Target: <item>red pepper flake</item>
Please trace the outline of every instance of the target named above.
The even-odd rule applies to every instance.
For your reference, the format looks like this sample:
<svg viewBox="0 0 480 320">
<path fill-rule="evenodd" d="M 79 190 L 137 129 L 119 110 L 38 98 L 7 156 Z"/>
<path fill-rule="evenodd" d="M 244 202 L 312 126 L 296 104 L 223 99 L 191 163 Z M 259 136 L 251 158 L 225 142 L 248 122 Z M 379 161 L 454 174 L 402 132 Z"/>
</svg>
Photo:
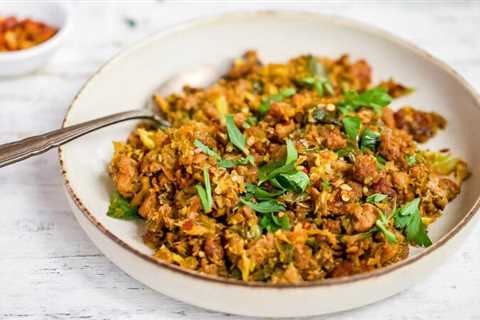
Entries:
<svg viewBox="0 0 480 320">
<path fill-rule="evenodd" d="M 191 230 L 193 227 L 193 222 L 190 218 L 189 220 L 185 221 L 182 226 L 183 229 L 186 230 Z"/>
</svg>

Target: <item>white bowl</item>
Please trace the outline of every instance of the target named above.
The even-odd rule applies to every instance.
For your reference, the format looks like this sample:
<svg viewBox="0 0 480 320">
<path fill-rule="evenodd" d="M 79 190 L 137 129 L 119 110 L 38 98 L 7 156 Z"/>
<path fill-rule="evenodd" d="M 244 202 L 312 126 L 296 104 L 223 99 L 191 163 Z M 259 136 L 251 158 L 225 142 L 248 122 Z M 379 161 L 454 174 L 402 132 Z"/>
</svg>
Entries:
<svg viewBox="0 0 480 320">
<path fill-rule="evenodd" d="M 360 23 L 341 18 L 329 17 L 311 13 L 289 12 L 258 12 L 231 14 L 187 23 L 151 37 L 119 54 L 98 71 L 85 85 L 73 102 L 65 118 L 65 126 L 124 110 L 141 107 L 145 100 L 158 85 L 173 75 L 199 65 L 213 64 L 239 55 L 247 49 L 257 49 L 263 61 L 283 61 L 298 54 L 311 53 L 334 57 L 347 52 L 355 58 L 365 57 L 374 67 L 374 81 L 394 77 L 401 82 L 418 89 L 411 95 L 395 101 L 394 108 L 407 103 L 429 110 L 435 110 L 446 116 L 450 125 L 426 146 L 436 149 L 447 147 L 470 163 L 473 174 L 456 200 L 449 204 L 442 218 L 428 230 L 435 244 L 426 249 L 414 250 L 408 259 L 376 271 L 359 275 L 316 282 L 307 282 L 296 285 L 275 285 L 259 283 L 246 283 L 203 275 L 155 260 L 150 257 L 152 252 L 142 241 L 140 227 L 134 223 L 116 220 L 106 216 L 112 185 L 105 169 L 113 153 L 111 140 L 125 140 L 136 123 L 132 122 L 116 125 L 93 133 L 60 148 L 60 159 L 66 189 L 74 214 L 88 235 L 104 254 L 132 277 L 162 293 L 186 302 L 209 309 L 251 316 L 276 317 L 317 315 L 359 307 L 390 296 L 413 285 L 428 275 L 444 260 L 451 256 L 471 229 L 479 204 L 480 182 L 480 131 L 471 123 L 480 123 L 480 100 L 469 85 L 450 68 L 419 49 L 391 35 Z"/>
<path fill-rule="evenodd" d="M 70 14 L 68 5 L 61 3 L 52 2 L 38 3 L 37 4 L 26 1 L 16 1 L 12 2 L 2 3 L 0 9 L 0 16 L 14 16 L 18 18 L 31 18 L 55 27 L 59 30 L 53 37 L 43 43 L 28 49 L 9 52 L 0 52 L 0 76 L 9 76 L 22 75 L 33 71 L 45 65 L 48 60 L 50 59 L 61 44 L 67 34 L 70 27 Z"/>
</svg>

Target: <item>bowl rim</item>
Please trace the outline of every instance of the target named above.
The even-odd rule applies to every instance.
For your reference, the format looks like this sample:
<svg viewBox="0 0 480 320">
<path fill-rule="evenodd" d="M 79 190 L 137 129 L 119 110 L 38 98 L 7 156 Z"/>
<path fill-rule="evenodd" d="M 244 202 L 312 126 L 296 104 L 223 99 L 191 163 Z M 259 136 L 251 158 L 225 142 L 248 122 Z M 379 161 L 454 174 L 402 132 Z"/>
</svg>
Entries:
<svg viewBox="0 0 480 320">
<path fill-rule="evenodd" d="M 69 4 L 58 1 L 48 2 L 42 5 L 43 6 L 48 5 L 57 7 L 61 9 L 62 14 L 64 18 L 64 23 L 60 26 L 54 26 L 59 30 L 51 38 L 41 43 L 30 48 L 19 50 L 12 51 L 0 52 L 0 63 L 16 61 L 20 60 L 29 59 L 42 54 L 58 46 L 65 37 L 69 32 L 71 28 L 71 8 Z"/>
<path fill-rule="evenodd" d="M 344 285 L 376 278 L 389 274 L 399 269 L 413 264 L 424 257 L 429 255 L 441 247 L 457 234 L 473 219 L 480 207 L 480 193 L 472 206 L 460 221 L 449 231 L 429 247 L 416 255 L 391 265 L 368 272 L 355 275 L 311 281 L 306 281 L 294 284 L 277 284 L 249 281 L 245 281 L 209 275 L 187 269 L 159 260 L 132 247 L 99 222 L 91 212 L 85 206 L 71 185 L 65 165 L 63 149 L 61 145 L 58 150 L 60 168 L 65 188 L 74 203 L 87 219 L 91 223 L 102 233 L 124 249 L 150 263 L 181 275 L 185 275 L 197 280 L 202 280 L 237 287 L 272 289 L 292 289 L 326 287 L 337 285 Z M 173 33 L 200 25 L 214 23 L 222 19 L 230 18 L 273 16 L 297 16 L 301 15 L 323 20 L 335 24 L 358 30 L 380 38 L 403 48 L 418 56 L 425 58 L 451 76 L 461 84 L 473 98 L 476 106 L 480 110 L 480 96 L 472 86 L 457 72 L 443 61 L 433 56 L 425 50 L 385 30 L 357 20 L 341 16 L 324 14 L 312 11 L 276 9 L 272 10 L 247 10 L 200 16 L 173 25 L 159 32 L 154 33 L 122 50 L 104 63 L 84 84 L 79 90 L 67 110 L 62 123 L 62 129 L 68 122 L 71 111 L 76 105 L 83 92 L 102 71 L 116 61 L 130 54 L 137 49 L 147 45 L 151 42 Z"/>
</svg>

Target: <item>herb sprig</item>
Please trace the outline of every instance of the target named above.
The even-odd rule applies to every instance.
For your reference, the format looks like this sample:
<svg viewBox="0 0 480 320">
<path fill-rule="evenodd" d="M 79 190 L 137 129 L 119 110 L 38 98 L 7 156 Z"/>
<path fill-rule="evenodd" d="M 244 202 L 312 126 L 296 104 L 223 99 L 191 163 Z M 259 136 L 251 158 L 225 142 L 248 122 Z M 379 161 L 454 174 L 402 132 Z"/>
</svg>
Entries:
<svg viewBox="0 0 480 320">
<path fill-rule="evenodd" d="M 389 104 L 392 100 L 385 89 L 380 87 L 369 89 L 359 94 L 358 92 L 354 91 L 348 91 L 344 93 L 344 99 L 339 103 L 339 108 L 342 113 L 346 114 L 357 111 L 361 107 L 367 107 L 371 108 L 378 114 L 382 114 L 383 108 Z"/>
<path fill-rule="evenodd" d="M 248 152 L 246 148 L 246 141 L 244 136 L 242 133 L 235 124 L 234 121 L 233 115 L 230 114 L 225 116 L 228 136 L 231 143 L 241 151 L 246 154 L 248 154 Z"/>
<path fill-rule="evenodd" d="M 194 141 L 194 145 L 198 148 L 204 153 L 214 158 L 219 166 L 225 168 L 232 168 L 238 165 L 254 164 L 255 162 L 255 158 L 251 155 L 238 159 L 233 160 L 229 159 L 222 159 L 220 155 L 215 151 L 210 148 L 201 142 L 201 141 L 197 139 Z"/>
<path fill-rule="evenodd" d="M 315 88 L 315 90 L 320 97 L 323 97 L 327 92 L 331 97 L 335 92 L 333 86 L 329 78 L 324 66 L 320 63 L 318 61 L 314 56 L 309 56 L 308 65 L 310 76 L 303 78 L 300 82 L 305 85 Z"/>
<path fill-rule="evenodd" d="M 421 218 L 419 206 L 420 204 L 420 198 L 416 198 L 406 204 L 401 208 L 395 212 L 394 216 L 396 228 L 404 231 L 406 235 L 408 241 L 420 246 L 427 247 L 433 244 L 427 233 L 426 227 Z"/>
<path fill-rule="evenodd" d="M 352 144 L 357 145 L 358 137 L 361 125 L 361 121 L 359 117 L 353 117 L 347 116 L 349 117 L 344 117 L 342 121 L 344 126 L 345 134 L 346 132 L 347 137 Z"/>
<path fill-rule="evenodd" d="M 130 205 L 129 201 L 120 195 L 119 191 L 114 191 L 111 196 L 110 200 L 110 204 L 107 213 L 108 216 L 113 218 L 127 220 L 131 220 L 139 218 L 137 207 Z"/>
<path fill-rule="evenodd" d="M 274 232 L 280 229 L 289 230 L 291 226 L 287 215 L 285 214 L 284 214 L 280 217 L 271 212 L 270 213 L 264 214 L 260 220 L 260 227 L 264 230 L 268 232 Z"/>
<path fill-rule="evenodd" d="M 241 198 L 240 201 L 245 205 L 246 205 L 255 211 L 261 213 L 268 213 L 284 211 L 285 207 L 274 199 L 269 199 L 255 203 L 244 198 Z"/>
<path fill-rule="evenodd" d="M 272 179 L 282 174 L 291 174 L 295 173 L 295 163 L 298 158 L 298 154 L 296 149 L 292 141 L 289 138 L 287 141 L 287 154 L 286 159 L 284 163 L 280 162 L 272 162 L 259 168 L 259 180 L 258 185 L 260 185 L 267 181 Z"/>
<path fill-rule="evenodd" d="M 259 111 L 262 115 L 263 114 L 267 113 L 271 106 L 272 102 L 275 102 L 282 101 L 287 98 L 294 95 L 296 93 L 296 89 L 293 87 L 289 87 L 278 92 L 280 93 L 266 97 L 263 98 L 261 103 L 259 107 Z"/>
<path fill-rule="evenodd" d="M 195 187 L 200 198 L 201 202 L 203 208 L 205 213 L 207 213 L 211 212 L 213 206 L 213 202 L 211 186 L 209 176 L 209 172 L 207 167 L 204 167 L 203 172 L 205 188 L 201 184 L 197 184 Z"/>
<path fill-rule="evenodd" d="M 360 139 L 360 146 L 361 150 L 369 149 L 374 152 L 376 151 L 378 146 L 380 142 L 380 133 L 378 132 L 372 131 L 371 129 L 367 128 L 363 131 L 361 138 Z"/>
</svg>

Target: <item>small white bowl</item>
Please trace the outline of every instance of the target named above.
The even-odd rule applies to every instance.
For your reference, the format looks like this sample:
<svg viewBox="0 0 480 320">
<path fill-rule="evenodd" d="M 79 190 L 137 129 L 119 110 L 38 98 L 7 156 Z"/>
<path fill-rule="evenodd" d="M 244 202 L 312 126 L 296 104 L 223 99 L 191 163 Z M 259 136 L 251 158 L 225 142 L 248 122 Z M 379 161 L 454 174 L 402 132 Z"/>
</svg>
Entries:
<svg viewBox="0 0 480 320">
<path fill-rule="evenodd" d="M 0 76 L 13 76 L 26 74 L 44 66 L 61 44 L 69 30 L 70 18 L 69 7 L 64 4 L 55 2 L 35 3 L 24 1 L 17 1 L 3 4 L 0 9 L 0 16 L 6 17 L 9 16 L 14 16 L 21 19 L 26 18 L 31 18 L 55 27 L 60 30 L 51 38 L 43 43 L 28 49 L 9 52 L 0 52 Z"/>
</svg>

